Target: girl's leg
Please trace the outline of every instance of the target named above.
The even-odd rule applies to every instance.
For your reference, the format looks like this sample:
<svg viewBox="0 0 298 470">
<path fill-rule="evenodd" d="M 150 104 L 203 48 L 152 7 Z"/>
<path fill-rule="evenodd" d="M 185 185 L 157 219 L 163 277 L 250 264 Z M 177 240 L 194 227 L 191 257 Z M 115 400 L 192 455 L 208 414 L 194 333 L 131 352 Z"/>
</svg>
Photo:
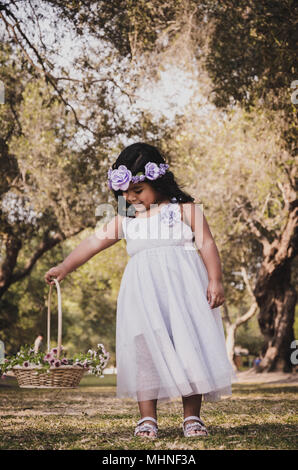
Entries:
<svg viewBox="0 0 298 470">
<path fill-rule="evenodd" d="M 192 416 L 196 416 L 200 417 L 200 411 L 201 407 L 202 395 L 194 395 L 187 397 L 182 396 L 182 399 L 184 411 L 184 419 L 187 417 Z M 205 434 L 199 431 L 191 431 L 191 434 Z M 195 420 L 191 420 L 187 422 L 190 423 L 195 422 Z"/>
<path fill-rule="evenodd" d="M 141 416 L 141 419 L 149 416 L 153 418 L 157 419 L 157 399 L 153 399 L 155 400 L 138 401 L 139 408 Z M 146 431 L 147 432 L 140 432 L 139 434 L 140 436 L 145 435 L 154 436 L 154 434 L 151 430 L 150 432 Z M 153 424 L 152 421 L 145 421 L 141 424 L 149 423 L 147 424 Z"/>
</svg>

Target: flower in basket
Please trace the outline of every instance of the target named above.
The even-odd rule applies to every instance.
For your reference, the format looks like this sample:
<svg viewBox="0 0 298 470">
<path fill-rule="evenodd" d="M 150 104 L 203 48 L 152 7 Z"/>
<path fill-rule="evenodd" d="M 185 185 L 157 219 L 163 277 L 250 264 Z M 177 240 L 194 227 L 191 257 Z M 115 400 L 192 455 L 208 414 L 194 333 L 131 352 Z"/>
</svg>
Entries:
<svg viewBox="0 0 298 470">
<path fill-rule="evenodd" d="M 110 355 L 106 352 L 104 347 L 102 344 L 98 344 L 95 350 L 90 349 L 86 354 L 81 353 L 76 355 L 72 358 L 67 359 L 66 357 L 58 358 L 58 348 L 54 348 L 49 352 L 45 354 L 42 352 L 35 353 L 33 348 L 28 346 L 22 347 L 16 356 L 7 357 L 0 365 L 0 376 L 4 376 L 8 371 L 17 368 L 21 369 L 34 367 L 39 373 L 48 372 L 52 369 L 64 368 L 69 366 L 83 368 L 90 373 L 102 377 L 102 373 L 108 362 Z M 61 351 L 63 351 L 64 347 L 61 347 Z"/>
</svg>

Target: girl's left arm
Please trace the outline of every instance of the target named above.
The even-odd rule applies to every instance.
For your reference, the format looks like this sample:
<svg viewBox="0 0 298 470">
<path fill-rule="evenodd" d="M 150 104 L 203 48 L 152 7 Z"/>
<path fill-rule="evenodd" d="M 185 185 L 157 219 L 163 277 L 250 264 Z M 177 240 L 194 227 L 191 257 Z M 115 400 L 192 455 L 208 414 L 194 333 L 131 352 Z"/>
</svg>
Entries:
<svg viewBox="0 0 298 470">
<path fill-rule="evenodd" d="M 215 241 L 212 235 L 208 224 L 199 204 L 191 203 L 185 203 L 183 206 L 183 212 L 188 223 L 190 225 L 195 236 L 195 243 L 201 255 L 207 270 L 209 282 L 207 290 L 207 299 L 211 308 L 215 308 L 223 304 L 225 300 L 222 279 L 222 271 L 220 257 Z"/>
</svg>

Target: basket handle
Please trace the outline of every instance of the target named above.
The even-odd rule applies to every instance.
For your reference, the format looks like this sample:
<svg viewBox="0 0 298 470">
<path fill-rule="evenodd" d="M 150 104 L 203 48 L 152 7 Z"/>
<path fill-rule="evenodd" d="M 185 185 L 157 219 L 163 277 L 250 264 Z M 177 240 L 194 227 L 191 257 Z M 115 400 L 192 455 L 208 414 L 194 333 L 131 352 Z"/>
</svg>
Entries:
<svg viewBox="0 0 298 470">
<path fill-rule="evenodd" d="M 57 290 L 58 298 L 58 349 L 57 358 L 61 357 L 60 356 L 61 347 L 62 339 L 62 315 L 61 298 L 61 294 L 60 287 L 59 283 L 56 278 L 53 278 L 54 283 L 55 282 Z M 48 298 L 48 306 L 47 327 L 47 344 L 48 352 L 50 352 L 50 315 L 51 317 L 50 310 L 51 298 L 52 288 L 52 284 L 50 284 L 50 288 Z"/>
</svg>

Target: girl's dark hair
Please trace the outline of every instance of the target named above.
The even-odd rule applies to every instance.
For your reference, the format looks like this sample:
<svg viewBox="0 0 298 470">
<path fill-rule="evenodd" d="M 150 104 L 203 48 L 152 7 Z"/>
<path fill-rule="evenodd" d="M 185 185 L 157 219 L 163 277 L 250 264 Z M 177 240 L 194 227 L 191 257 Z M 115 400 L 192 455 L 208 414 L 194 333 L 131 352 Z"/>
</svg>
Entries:
<svg viewBox="0 0 298 470">
<path fill-rule="evenodd" d="M 133 176 L 140 172 L 145 173 L 145 165 L 149 162 L 153 162 L 159 165 L 161 163 L 167 163 L 158 149 L 154 146 L 146 143 L 139 142 L 130 145 L 122 151 L 112 166 L 113 170 L 118 168 L 120 165 L 124 165 L 131 171 Z M 181 188 L 175 180 L 174 174 L 168 169 L 165 174 L 155 180 L 151 180 L 145 179 L 144 182 L 148 183 L 155 190 L 159 192 L 161 196 L 170 200 L 175 197 L 178 203 L 194 202 L 194 198 L 184 191 Z M 116 199 L 118 202 L 118 197 L 122 195 L 122 190 L 117 191 L 113 190 Z M 126 203 L 126 208 L 127 210 L 131 204 Z"/>
</svg>

